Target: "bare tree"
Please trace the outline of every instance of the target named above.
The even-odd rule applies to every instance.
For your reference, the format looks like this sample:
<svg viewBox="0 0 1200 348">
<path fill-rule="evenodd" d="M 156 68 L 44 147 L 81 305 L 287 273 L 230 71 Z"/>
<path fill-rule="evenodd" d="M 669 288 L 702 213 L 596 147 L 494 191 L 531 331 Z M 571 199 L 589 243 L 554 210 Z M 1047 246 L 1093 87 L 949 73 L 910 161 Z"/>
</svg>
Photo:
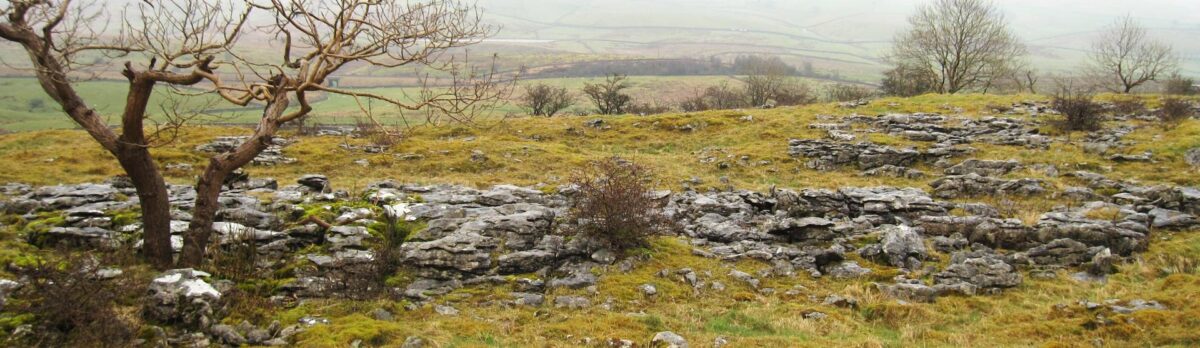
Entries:
<svg viewBox="0 0 1200 348">
<path fill-rule="evenodd" d="M 936 76 L 934 87 L 937 92 L 952 94 L 968 89 L 985 87 L 993 80 L 1009 69 L 1009 65 L 1017 58 L 1025 54 L 1025 48 L 1009 28 L 1004 16 L 996 6 L 987 0 L 938 0 L 919 8 L 917 13 L 908 19 L 912 28 L 896 37 L 891 58 L 897 65 L 928 70 L 931 75 Z"/>
<path fill-rule="evenodd" d="M 1009 65 L 992 80 L 987 83 L 983 89 L 984 94 L 994 90 L 1003 93 L 1029 93 L 1036 94 L 1036 86 L 1040 77 L 1037 71 L 1031 67 L 1029 63 L 1023 60 L 1018 60 Z"/>
<path fill-rule="evenodd" d="M 1090 55 L 1095 73 L 1119 87 L 1117 90 L 1129 93 L 1137 87 L 1175 70 L 1177 63 L 1172 47 L 1149 37 L 1146 29 L 1131 17 L 1127 16 L 1110 25 L 1093 44 L 1093 49 Z"/>
<path fill-rule="evenodd" d="M 935 91 L 935 86 L 938 76 L 931 70 L 924 67 L 916 67 L 909 64 L 902 63 L 883 73 L 885 77 L 881 80 L 880 89 L 882 94 L 891 96 L 908 97 L 929 93 Z"/>
<path fill-rule="evenodd" d="M 196 184 L 197 195 L 179 264 L 191 267 L 201 264 L 219 205 L 217 199 L 225 178 L 268 147 L 280 126 L 311 113 L 310 93 L 342 94 L 358 100 L 376 100 L 395 107 L 399 112 L 425 110 L 466 122 L 480 106 L 503 96 L 491 73 L 465 69 L 461 62 L 446 57 L 448 51 L 478 42 L 493 30 L 481 23 L 477 9 L 455 1 L 410 2 L 386 0 L 166 0 L 136 4 L 130 13 L 116 14 L 99 3 L 67 0 L 11 0 L 1 6 L 0 38 L 20 45 L 27 52 L 40 85 L 71 119 L 116 157 L 137 188 L 144 220 L 145 242 L 143 252 L 156 267 L 169 267 L 172 257 L 169 232 L 170 210 L 165 183 L 149 150 L 163 141 L 160 132 L 146 133 L 146 123 L 155 121 L 146 110 L 156 86 L 201 88 L 227 102 L 240 106 L 261 105 L 263 113 L 248 140 L 232 151 L 213 156 Z M 351 63 L 387 68 L 419 65 L 450 76 L 450 86 L 426 89 L 419 95 L 402 98 L 331 87 L 326 82 L 330 76 Z M 122 70 L 130 86 L 118 133 L 76 91 L 72 76 L 86 73 L 79 57 L 90 52 L 131 57 Z M 266 58 L 254 58 L 239 46 L 240 38 L 256 33 L 265 37 L 280 54 Z M 116 35 L 103 26 L 119 16 L 129 17 Z M 166 123 L 173 130 L 187 119 L 175 118 Z M 365 106 L 362 111 L 377 124 L 375 114 Z M 184 114 L 168 111 L 165 116 Z M 250 23 L 251 17 L 264 23 Z"/>
<path fill-rule="evenodd" d="M 1015 78 L 1020 86 L 1031 94 L 1037 94 L 1037 85 L 1040 78 L 1037 70 L 1033 68 L 1028 67 L 1018 71 L 1018 76 Z"/>
<path fill-rule="evenodd" d="M 525 86 L 525 93 L 521 98 L 521 103 L 523 107 L 530 109 L 531 115 L 551 117 L 574 104 L 574 98 L 565 87 L 554 87 L 543 83 L 539 83 L 534 85 Z"/>
<path fill-rule="evenodd" d="M 741 73 L 745 74 L 745 95 L 751 105 L 755 107 L 765 107 L 775 103 L 791 82 L 790 67 L 776 56 L 769 59 L 749 59 Z"/>
<path fill-rule="evenodd" d="M 590 99 L 597 109 L 597 112 L 604 115 L 617 115 L 625 113 L 633 98 L 623 91 L 633 86 L 627 80 L 626 75 L 616 74 L 611 74 L 606 77 L 605 81 L 598 83 L 586 83 L 583 89 L 583 93 Z"/>
<path fill-rule="evenodd" d="M 702 90 L 698 90 L 694 96 L 686 98 L 680 102 L 680 109 L 686 112 L 691 112 L 711 110 L 720 110 L 740 108 L 746 106 L 746 98 L 742 90 L 736 88 L 730 85 L 728 81 L 723 81 L 718 84 L 709 86 Z"/>
</svg>

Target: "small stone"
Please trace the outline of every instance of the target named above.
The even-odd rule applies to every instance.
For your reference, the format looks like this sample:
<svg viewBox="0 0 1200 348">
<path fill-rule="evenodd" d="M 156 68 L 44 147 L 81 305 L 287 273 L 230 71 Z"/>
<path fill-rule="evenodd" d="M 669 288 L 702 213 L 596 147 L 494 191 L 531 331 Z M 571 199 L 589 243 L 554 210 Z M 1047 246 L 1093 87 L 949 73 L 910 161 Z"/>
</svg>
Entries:
<svg viewBox="0 0 1200 348">
<path fill-rule="evenodd" d="M 372 316 L 375 320 L 386 321 L 391 321 L 395 319 L 392 313 L 382 308 L 378 308 L 372 311 Z"/>
<path fill-rule="evenodd" d="M 644 284 L 640 286 L 639 285 L 639 289 L 644 295 L 649 297 L 654 296 L 657 294 L 657 289 L 654 285 L 650 284 Z"/>
<path fill-rule="evenodd" d="M 415 336 L 408 336 L 401 347 L 404 348 L 422 348 L 425 346 L 425 342 L 422 338 Z"/>
<path fill-rule="evenodd" d="M 657 332 L 652 339 L 651 344 L 652 347 L 674 348 L 689 348 L 687 341 L 681 336 L 675 333 L 669 331 Z"/>
<path fill-rule="evenodd" d="M 602 249 L 595 252 L 591 255 L 592 260 L 599 263 L 604 264 L 613 264 L 616 260 L 616 255 L 611 251 L 607 249 Z"/>
<path fill-rule="evenodd" d="M 732 270 L 729 274 L 733 278 L 746 283 L 755 289 L 759 289 L 760 281 L 749 274 L 741 271 L 736 270 Z"/>
<path fill-rule="evenodd" d="M 1185 157 L 1185 162 L 1190 165 L 1194 167 L 1200 167 L 1200 147 L 1194 148 L 1186 152 Z"/>
<path fill-rule="evenodd" d="M 247 333 L 246 338 L 249 343 L 253 344 L 257 344 L 265 342 L 271 339 L 271 335 L 269 331 L 264 329 L 252 329 Z"/>
<path fill-rule="evenodd" d="M 443 305 L 435 305 L 434 308 L 435 312 L 442 315 L 454 316 L 459 314 L 459 310 L 451 306 Z"/>
<path fill-rule="evenodd" d="M 590 307 L 590 301 L 586 298 L 578 296 L 557 296 L 554 301 L 554 305 L 556 308 L 579 309 Z"/>
<path fill-rule="evenodd" d="M 239 334 L 235 328 L 229 325 L 220 324 L 218 325 L 214 325 L 210 330 L 211 334 L 226 344 L 234 346 L 239 346 L 246 343 L 246 339 L 240 334 Z"/>
<path fill-rule="evenodd" d="M 858 301 L 855 299 L 841 296 L 836 294 L 834 295 L 830 295 L 826 297 L 823 303 L 827 305 L 844 308 L 856 308 L 858 305 Z"/>
</svg>

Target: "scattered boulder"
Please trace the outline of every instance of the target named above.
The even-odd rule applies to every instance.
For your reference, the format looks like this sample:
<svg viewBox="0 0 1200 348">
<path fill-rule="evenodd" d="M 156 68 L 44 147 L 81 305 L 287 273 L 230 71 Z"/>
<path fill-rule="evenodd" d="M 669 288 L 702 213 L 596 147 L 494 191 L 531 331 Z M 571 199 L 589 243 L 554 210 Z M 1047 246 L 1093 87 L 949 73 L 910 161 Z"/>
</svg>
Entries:
<svg viewBox="0 0 1200 348">
<path fill-rule="evenodd" d="M 300 177 L 297 181 L 297 183 L 309 189 L 313 192 L 323 193 L 329 191 L 329 181 L 327 177 L 323 175 L 313 174 L 308 174 Z"/>
<path fill-rule="evenodd" d="M 1187 151 L 1184 157 L 1185 163 L 1186 163 L 1194 167 L 1200 167 L 1200 148 L 1194 148 Z"/>
<path fill-rule="evenodd" d="M 585 297 L 577 296 L 557 296 L 554 301 L 554 305 L 556 308 L 577 309 L 581 309 L 586 308 L 591 306 L 591 301 Z"/>
<path fill-rule="evenodd" d="M 835 294 L 831 294 L 826 297 L 823 302 L 824 305 L 845 308 L 858 308 L 858 302 L 856 299 L 849 297 L 845 297 Z"/>
<path fill-rule="evenodd" d="M 687 341 L 681 336 L 675 333 L 668 331 L 662 331 L 664 332 L 659 332 L 654 335 L 651 341 L 651 347 L 672 348 L 688 348 L 689 346 Z"/>
<path fill-rule="evenodd" d="M 876 287 L 884 294 L 890 297 L 902 300 L 930 303 L 935 302 L 939 292 L 935 288 L 919 283 L 897 283 L 895 284 L 876 284 Z"/>
<path fill-rule="evenodd" d="M 222 294 L 202 278 L 210 276 L 206 273 L 189 269 L 177 269 L 162 273 L 151 282 L 143 309 L 144 315 L 153 320 L 164 323 L 172 323 L 195 329 L 207 328 L 216 321 L 215 315 L 217 306 Z"/>
<path fill-rule="evenodd" d="M 823 273 L 836 279 L 846 279 L 863 277 L 874 273 L 871 269 L 861 267 L 856 261 L 842 261 L 823 268 Z"/>
<path fill-rule="evenodd" d="M 893 266 L 911 270 L 915 270 L 920 268 L 922 262 L 927 256 L 924 240 L 916 230 L 904 225 L 891 225 L 883 227 L 883 236 L 880 243 L 882 254 L 888 264 Z"/>
<path fill-rule="evenodd" d="M 1021 285 L 1022 277 L 1010 263 L 1001 256 L 990 250 L 968 252 L 958 252 L 952 255 L 951 263 L 942 271 L 934 275 L 935 288 L 939 294 L 956 293 L 967 295 L 973 295 L 981 293 L 992 293 Z"/>
<path fill-rule="evenodd" d="M 1071 267 L 1081 265 L 1089 261 L 1099 252 L 1105 248 L 1101 247 L 1090 247 L 1083 243 L 1070 239 L 1063 239 L 1055 240 L 1045 244 L 1037 246 L 1026 251 L 1017 253 L 1012 256 L 1017 265 L 1040 266 L 1067 266 Z"/>
</svg>

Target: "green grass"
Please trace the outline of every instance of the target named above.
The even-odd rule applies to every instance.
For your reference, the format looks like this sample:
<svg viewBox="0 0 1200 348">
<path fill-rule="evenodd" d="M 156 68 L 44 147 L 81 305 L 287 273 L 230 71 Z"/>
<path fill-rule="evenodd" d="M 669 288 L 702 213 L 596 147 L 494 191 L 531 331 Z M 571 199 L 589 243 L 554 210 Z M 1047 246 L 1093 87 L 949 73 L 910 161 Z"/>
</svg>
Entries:
<svg viewBox="0 0 1200 348">
<path fill-rule="evenodd" d="M 0 123 L 0 130 L 23 131 L 78 128 L 45 93 L 33 78 L 0 77 Z M 312 98 L 313 111 L 309 119 L 309 124 L 353 125 L 367 119 L 364 109 L 369 110 L 385 125 L 420 125 L 426 122 L 420 112 L 401 112 L 390 104 L 342 95 L 330 95 L 317 93 Z M 165 121 L 163 107 L 172 108 L 179 103 L 181 110 L 200 112 L 205 116 L 194 119 L 193 124 L 255 124 L 262 111 L 252 105 L 244 108 L 231 104 L 212 95 L 181 96 L 160 88 L 151 100 L 148 112 L 152 123 Z M 633 85 L 627 92 L 639 103 L 663 104 L 673 106 L 685 98 L 693 96 L 705 88 L 723 82 L 730 82 L 737 85 L 737 77 L 725 76 L 632 76 L 629 80 Z M 521 86 L 542 83 L 569 88 L 575 96 L 576 104 L 566 111 L 573 113 L 589 113 L 593 108 L 580 92 L 585 83 L 599 82 L 602 78 L 556 78 L 552 79 L 520 80 L 509 100 L 482 114 L 482 119 L 498 119 L 507 115 L 522 115 L 528 112 L 515 102 L 523 94 Z M 128 86 L 124 81 L 84 81 L 76 87 L 85 101 L 89 102 L 111 124 L 116 125 L 119 121 Z M 355 91 L 380 95 L 406 102 L 412 102 L 421 95 L 421 87 L 379 87 L 351 89 Z M 829 82 L 801 79 L 818 93 Z"/>
</svg>

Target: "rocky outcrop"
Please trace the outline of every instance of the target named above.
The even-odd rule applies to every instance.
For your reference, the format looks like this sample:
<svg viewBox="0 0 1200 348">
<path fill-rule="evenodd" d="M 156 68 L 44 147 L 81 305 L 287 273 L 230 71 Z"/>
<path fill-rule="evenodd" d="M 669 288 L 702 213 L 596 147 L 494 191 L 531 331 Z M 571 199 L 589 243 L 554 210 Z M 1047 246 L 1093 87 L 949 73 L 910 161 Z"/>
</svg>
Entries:
<svg viewBox="0 0 1200 348">
<path fill-rule="evenodd" d="M 970 295 L 999 292 L 1003 289 L 1015 287 L 1022 283 L 1022 277 L 1010 263 L 1007 259 L 991 250 L 980 250 L 978 251 L 964 251 L 953 254 L 950 264 L 942 271 L 934 275 L 934 287 L 941 294 L 955 293 L 965 295 Z"/>
<path fill-rule="evenodd" d="M 1070 267 L 1079 266 L 1091 261 L 1096 255 L 1106 248 L 1100 246 L 1092 247 L 1071 239 L 1057 239 L 1050 242 L 1013 255 L 1014 264 L 1024 266 L 1063 266 Z"/>
<path fill-rule="evenodd" d="M 905 225 L 887 225 L 882 227 L 880 232 L 882 236 L 879 243 L 867 246 L 860 250 L 860 254 L 865 258 L 874 260 L 881 263 L 909 270 L 915 270 L 919 269 L 923 260 L 927 258 L 927 253 L 923 238 L 916 230 Z"/>
<path fill-rule="evenodd" d="M 1036 236 L 1034 229 L 1015 219 L 1005 219 L 976 216 L 923 216 L 915 221 L 915 225 L 921 228 L 928 235 L 948 237 L 954 235 L 960 235 L 971 243 L 976 243 L 994 248 L 999 248 L 1021 250 L 1034 246 Z"/>
<path fill-rule="evenodd" d="M 283 148 L 293 143 L 293 141 L 281 138 L 274 138 L 269 141 L 268 147 L 262 151 L 252 160 L 252 164 L 256 165 L 269 166 L 282 165 L 295 163 L 298 160 L 283 155 Z M 247 141 L 250 138 L 246 136 L 236 136 L 232 137 L 219 137 L 208 143 L 200 145 L 194 149 L 198 152 L 213 154 L 218 154 L 230 152 Z"/>
<path fill-rule="evenodd" d="M 1130 215 L 1120 221 L 1090 219 L 1083 214 L 1064 212 L 1053 212 L 1042 215 L 1036 226 L 1037 240 L 1047 243 L 1060 239 L 1070 239 L 1091 246 L 1101 246 L 1110 248 L 1114 253 L 1127 256 L 1133 253 L 1145 250 L 1148 245 L 1146 224 L 1144 220 L 1145 215 Z"/>
<path fill-rule="evenodd" d="M 964 175 L 944 177 L 931 182 L 936 197 L 947 199 L 954 198 L 1005 195 L 1014 195 L 1025 196 L 1041 194 L 1046 191 L 1041 180 L 1033 179 L 1025 179 L 1007 180 L 981 176 L 974 173 Z"/>
<path fill-rule="evenodd" d="M 903 149 L 863 142 L 852 144 L 840 143 L 821 140 L 804 140 L 794 139 L 789 144 L 789 153 L 794 157 L 804 157 L 809 159 L 804 166 L 816 170 L 833 170 L 847 166 L 855 166 L 861 169 L 870 169 L 886 165 L 906 167 L 915 164 L 920 158 L 920 152 L 909 149 Z"/>
<path fill-rule="evenodd" d="M 945 174 L 950 175 L 961 175 L 974 174 L 982 176 L 989 176 L 996 177 L 1008 174 L 1021 167 L 1020 163 L 1014 160 L 1000 161 L 969 159 L 960 163 L 945 170 Z"/>
</svg>

